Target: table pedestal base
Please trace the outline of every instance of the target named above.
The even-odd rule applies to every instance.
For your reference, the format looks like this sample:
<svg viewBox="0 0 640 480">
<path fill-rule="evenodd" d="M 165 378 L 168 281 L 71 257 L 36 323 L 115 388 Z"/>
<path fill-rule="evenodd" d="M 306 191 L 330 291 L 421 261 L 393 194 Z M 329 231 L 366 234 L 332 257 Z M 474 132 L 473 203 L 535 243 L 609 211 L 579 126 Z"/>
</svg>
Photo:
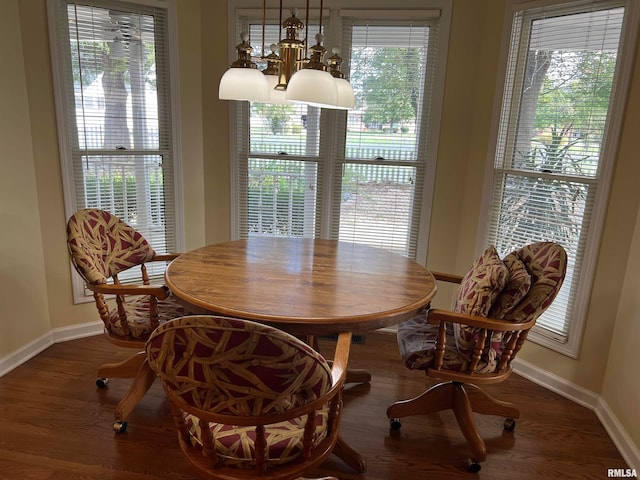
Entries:
<svg viewBox="0 0 640 480">
<path fill-rule="evenodd" d="M 363 369 L 347 369 L 347 374 L 345 384 L 352 383 L 369 383 L 371 380 L 371 374 L 367 370 Z M 302 340 L 306 341 L 310 345 L 317 351 L 321 353 L 318 336 L 314 335 L 306 335 Z M 329 365 L 332 365 L 332 361 L 328 360 Z"/>
<path fill-rule="evenodd" d="M 371 380 L 371 374 L 367 370 L 361 369 L 347 369 L 346 379 L 345 383 L 369 383 Z"/>
</svg>

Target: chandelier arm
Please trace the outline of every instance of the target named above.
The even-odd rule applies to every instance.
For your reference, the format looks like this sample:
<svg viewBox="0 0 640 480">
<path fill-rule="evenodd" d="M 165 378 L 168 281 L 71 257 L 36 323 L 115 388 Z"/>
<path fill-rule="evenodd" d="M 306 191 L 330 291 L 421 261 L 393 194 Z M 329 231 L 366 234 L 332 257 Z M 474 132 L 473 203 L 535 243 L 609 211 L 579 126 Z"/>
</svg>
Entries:
<svg viewBox="0 0 640 480">
<path fill-rule="evenodd" d="M 309 20 L 309 0 L 306 0 L 306 9 L 305 30 L 305 38 L 304 42 L 305 50 L 305 58 L 307 57 L 308 45 L 308 40 Z"/>
<path fill-rule="evenodd" d="M 262 9 L 262 42 L 261 57 L 265 57 L 265 41 L 266 19 L 266 0 L 263 0 Z"/>
</svg>

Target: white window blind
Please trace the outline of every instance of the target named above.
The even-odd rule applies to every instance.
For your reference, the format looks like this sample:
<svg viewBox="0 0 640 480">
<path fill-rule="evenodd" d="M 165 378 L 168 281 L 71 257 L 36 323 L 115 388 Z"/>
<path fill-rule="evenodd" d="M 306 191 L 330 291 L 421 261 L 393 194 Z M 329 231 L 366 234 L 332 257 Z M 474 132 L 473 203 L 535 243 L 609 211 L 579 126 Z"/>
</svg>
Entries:
<svg viewBox="0 0 640 480">
<path fill-rule="evenodd" d="M 341 188 L 335 206 L 332 236 L 347 241 L 380 247 L 415 258 L 425 172 L 427 160 L 424 147 L 429 131 L 423 124 L 428 116 L 429 102 L 425 102 L 431 91 L 434 79 L 433 56 L 437 50 L 437 22 L 393 23 L 379 19 L 365 21 L 356 18 L 347 20 L 344 30 L 343 45 L 350 47 L 348 52 L 350 77 L 356 96 L 356 108 L 348 112 L 346 124 L 341 126 L 346 134 L 339 136 L 337 174 Z"/>
<path fill-rule="evenodd" d="M 565 283 L 553 304 L 538 321 L 534 332 L 562 345 L 578 335 L 575 323 L 579 293 L 585 291 L 584 282 L 590 283 L 583 270 L 588 255 L 595 255 L 595 248 L 589 254 L 590 237 L 600 235 L 592 223 L 595 208 L 603 208 L 607 186 L 603 181 L 603 172 L 608 158 L 606 151 L 614 89 L 625 13 L 624 2 L 595 1 L 575 3 L 515 12 L 497 142 L 486 244 L 494 244 L 502 255 L 533 241 L 554 241 L 562 244 L 568 253 L 569 263 Z"/>
<path fill-rule="evenodd" d="M 142 233 L 157 252 L 176 251 L 174 187 L 174 151 L 172 131 L 169 73 L 168 9 L 126 2 L 50 0 L 51 36 L 55 50 L 54 63 L 61 152 L 67 216 L 81 208 L 98 208 L 110 211 Z"/>
<path fill-rule="evenodd" d="M 323 12 L 325 38 L 337 39 L 344 62 L 342 68 L 354 88 L 356 107 L 350 112 L 329 110 L 305 106 L 238 102 L 235 107 L 236 133 L 234 140 L 237 155 L 232 165 L 235 189 L 234 204 L 234 235 L 239 238 L 255 235 L 296 236 L 332 238 L 384 248 L 415 258 L 420 227 L 427 162 L 426 144 L 430 136 L 431 97 L 436 76 L 437 40 L 439 10 L 422 11 L 421 20 L 415 20 L 417 10 L 402 17 L 402 10 L 394 11 L 393 19 L 367 11 L 350 10 L 339 12 Z M 237 15 L 237 31 L 248 30 L 256 58 L 262 55 L 262 19 L 243 15 L 241 10 Z M 278 42 L 281 35 L 276 18 L 267 18 L 264 46 L 267 54 L 270 45 Z M 318 28 L 312 18 L 308 34 L 313 38 Z M 330 54 L 335 43 L 325 40 L 324 45 Z"/>
</svg>

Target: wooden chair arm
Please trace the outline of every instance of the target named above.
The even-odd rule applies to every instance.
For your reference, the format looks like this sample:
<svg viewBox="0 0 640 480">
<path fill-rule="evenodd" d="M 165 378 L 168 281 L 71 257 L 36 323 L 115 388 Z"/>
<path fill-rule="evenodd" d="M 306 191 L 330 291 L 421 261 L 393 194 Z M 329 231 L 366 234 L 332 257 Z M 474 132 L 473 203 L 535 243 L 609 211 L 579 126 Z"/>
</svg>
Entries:
<svg viewBox="0 0 640 480">
<path fill-rule="evenodd" d="M 331 370 L 332 374 L 332 384 L 334 388 L 339 385 L 342 386 L 346 380 L 347 371 L 347 367 L 350 350 L 352 336 L 352 332 L 343 332 L 339 334 L 336 346 Z"/>
<path fill-rule="evenodd" d="M 167 253 L 163 254 L 156 254 L 154 258 L 150 261 L 152 262 L 159 261 L 169 261 L 173 260 L 177 258 L 182 254 L 180 253 Z"/>
<path fill-rule="evenodd" d="M 450 283 L 455 283 L 460 284 L 463 278 L 463 276 L 454 274 L 445 273 L 441 272 L 431 271 L 431 272 L 437 281 L 442 281 Z"/>
<path fill-rule="evenodd" d="M 149 295 L 153 296 L 159 300 L 164 300 L 169 296 L 170 292 L 169 288 L 164 285 L 150 285 L 104 284 L 86 284 L 86 287 L 93 292 L 109 295 Z"/>
<path fill-rule="evenodd" d="M 497 331 L 516 331 L 527 330 L 531 328 L 535 322 L 535 318 L 526 322 L 514 322 L 503 320 L 460 313 L 439 309 L 432 309 L 428 311 L 427 319 L 430 324 L 436 325 L 445 322 L 462 324 L 468 326 Z"/>
</svg>

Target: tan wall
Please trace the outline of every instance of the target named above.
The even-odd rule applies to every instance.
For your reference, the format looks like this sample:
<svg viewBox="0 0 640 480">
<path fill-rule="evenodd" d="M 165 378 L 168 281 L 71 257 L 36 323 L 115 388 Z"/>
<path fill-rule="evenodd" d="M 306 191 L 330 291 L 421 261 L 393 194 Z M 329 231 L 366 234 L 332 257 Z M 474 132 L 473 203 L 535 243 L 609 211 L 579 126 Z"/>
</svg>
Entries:
<svg viewBox="0 0 640 480">
<path fill-rule="evenodd" d="M 203 85 L 208 86 L 212 83 L 202 78 L 202 42 L 200 18 L 200 0 L 179 1 L 177 12 L 179 75 L 180 121 L 182 160 L 182 170 L 185 229 L 185 251 L 205 245 L 205 204 L 203 200 L 205 193 L 205 180 L 203 176 L 204 164 L 203 150 L 204 146 L 203 133 Z"/>
<path fill-rule="evenodd" d="M 640 211 L 636 221 L 636 229 L 633 240 L 632 249 L 624 281 L 620 305 L 615 317 L 616 321 L 602 396 L 632 439 L 635 445 L 640 445 L 640 417 L 637 412 L 640 401 L 640 384 L 638 380 L 637 359 L 637 342 L 640 337 L 640 297 L 638 293 L 640 289 L 640 241 Z"/>
<path fill-rule="evenodd" d="M 0 78 L 0 161 L 2 172 L 0 176 L 0 223 L 3 227 L 0 239 L 0 313 L 3 331 L 0 337 L 0 357 L 15 351 L 47 333 L 50 329 L 47 285 L 45 281 L 45 264 L 36 178 L 28 104 L 29 100 L 26 86 L 18 8 L 18 0 L 9 0 L 3 3 L 3 13 L 0 17 L 0 64 L 3 72 Z"/>
<path fill-rule="evenodd" d="M 33 156 L 37 185 L 37 199 L 39 206 L 41 231 L 43 242 L 45 275 L 48 292 L 50 319 L 50 328 L 54 329 L 97 320 L 94 307 L 89 304 L 75 306 L 72 302 L 72 295 L 70 266 L 66 250 L 65 215 L 57 137 L 55 109 L 54 103 L 46 10 L 46 2 L 42 0 L 19 0 L 20 18 L 24 55 L 26 86 L 29 95 L 28 114 L 30 115 Z"/>
<path fill-rule="evenodd" d="M 229 131 L 230 133 L 228 102 L 218 99 L 218 83 L 229 64 L 227 44 L 227 1 L 201 1 L 202 54 L 203 98 L 204 161 L 204 177 L 206 186 L 204 200 L 206 213 L 205 224 L 206 243 L 215 243 L 230 240 L 230 180 L 229 157 Z"/>
<path fill-rule="evenodd" d="M 464 274 L 473 262 L 485 167 L 500 48 L 504 2 L 499 0 L 484 2 L 457 0 L 453 5 L 441 130 L 438 155 L 427 259 L 427 264 L 432 270 Z M 434 305 L 444 307 L 450 306 L 453 289 L 443 284 Z"/>
<path fill-rule="evenodd" d="M 3 334 L 0 341 L 0 359 L 45 334 L 49 330 L 96 320 L 92 305 L 73 306 L 64 228 L 65 222 L 51 78 L 45 0 L 8 0 L 2 19 L 0 51 L 2 55 L 0 141 L 3 171 L 0 193 L 3 225 L 11 225 L 0 240 L 3 283 L 0 312 L 13 331 Z M 483 179 L 489 138 L 504 11 L 504 0 L 454 0 L 443 114 L 427 264 L 432 268 L 463 273 L 473 260 Z M 618 373 L 631 363 L 631 354 L 625 350 L 627 339 L 638 334 L 634 295 L 638 283 L 630 273 L 625 283 L 620 272 L 638 270 L 639 240 L 633 236 L 640 195 L 637 183 L 640 173 L 635 144 L 640 125 L 640 61 L 636 60 L 633 90 L 629 102 L 591 300 L 580 359 L 574 360 L 529 342 L 521 357 L 537 366 L 598 394 L 602 393 L 618 418 L 625 422 L 635 414 L 632 403 L 616 399 L 629 392 L 624 385 L 631 382 L 630 374 Z M 178 21 L 181 128 L 182 132 L 185 229 L 186 249 L 230 239 L 229 125 L 228 102 L 217 100 L 217 84 L 227 65 L 227 1 L 178 0 Z M 640 426 L 628 420 L 629 433 L 640 445 Z M 631 397 L 637 405 L 638 392 L 631 390 Z M 614 351 L 609 354 L 609 342 L 613 341 Z"/>
<path fill-rule="evenodd" d="M 602 396 L 632 439 L 636 446 L 640 446 L 640 416 L 637 409 L 640 404 L 640 376 L 638 372 L 637 347 L 640 337 L 640 215 L 638 187 L 640 168 L 638 164 L 637 136 L 640 129 L 640 44 L 635 61 L 636 67 L 620 150 L 616 181 L 611 210 L 616 207 L 625 210 L 625 215 L 611 212 L 607 225 L 608 240 L 602 243 L 615 253 L 616 262 L 610 266 L 608 260 L 613 256 L 603 251 L 601 262 L 606 273 L 603 277 L 609 280 L 615 277 L 615 285 L 604 289 L 604 279 L 594 293 L 592 304 L 596 304 L 603 324 L 614 325 L 602 392 Z M 591 343 L 596 349 L 607 344 L 594 339 L 584 347 L 585 356 Z M 615 299 L 620 296 L 620 303 L 615 303 L 599 293 L 603 290 L 610 291 L 609 295 Z M 635 226 L 628 255 L 626 257 L 628 233 Z M 615 252 L 620 243 L 625 247 L 622 254 Z M 614 269 L 626 261 L 626 268 Z M 599 322 L 598 317 L 594 315 L 591 322 Z M 618 242 L 617 235 L 622 235 L 622 242 Z M 635 218 L 635 222 L 624 221 Z"/>
</svg>

